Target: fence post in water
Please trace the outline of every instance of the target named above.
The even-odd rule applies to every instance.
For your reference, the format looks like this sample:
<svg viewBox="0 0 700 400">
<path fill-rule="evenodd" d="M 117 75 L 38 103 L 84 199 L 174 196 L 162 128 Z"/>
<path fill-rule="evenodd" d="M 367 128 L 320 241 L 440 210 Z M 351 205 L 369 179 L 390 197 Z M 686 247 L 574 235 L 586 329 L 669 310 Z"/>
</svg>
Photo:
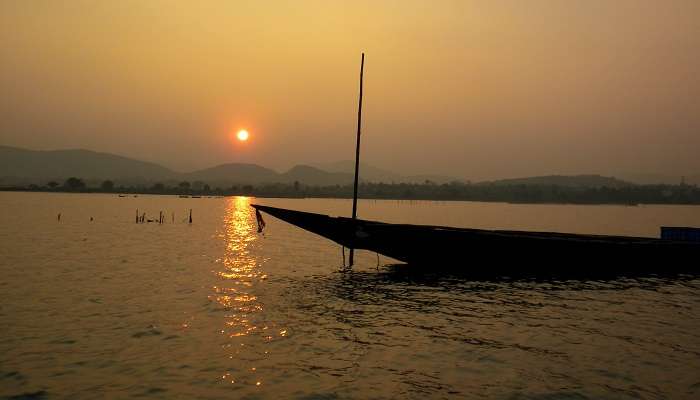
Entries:
<svg viewBox="0 0 700 400">
<path fill-rule="evenodd" d="M 58 213 L 57 218 L 57 219 L 60 223 L 61 216 L 61 213 Z"/>
<path fill-rule="evenodd" d="M 138 225 L 139 221 L 139 212 L 137 208 L 136 210 L 136 222 Z"/>
<path fill-rule="evenodd" d="M 175 221 L 175 214 L 173 210 L 172 215 L 172 223 L 176 222 Z"/>
<path fill-rule="evenodd" d="M 190 209 L 189 212 L 189 222 L 191 225 L 192 221 L 192 209 Z"/>
</svg>

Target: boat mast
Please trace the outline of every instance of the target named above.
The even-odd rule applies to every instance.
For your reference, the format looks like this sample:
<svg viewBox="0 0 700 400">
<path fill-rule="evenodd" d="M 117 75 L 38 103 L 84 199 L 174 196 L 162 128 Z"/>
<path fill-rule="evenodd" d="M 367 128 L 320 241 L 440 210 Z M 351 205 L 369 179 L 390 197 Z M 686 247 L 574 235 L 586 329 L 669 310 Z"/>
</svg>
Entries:
<svg viewBox="0 0 700 400">
<path fill-rule="evenodd" d="M 359 91 L 359 98 L 358 115 L 357 128 L 356 151 L 355 166 L 354 183 L 353 202 L 352 215 L 353 225 L 354 227 L 354 222 L 357 218 L 357 205 L 358 189 L 359 167 L 360 148 L 361 128 L 362 106 L 363 84 L 364 54 L 363 51 L 361 58 L 360 80 Z M 349 267 L 352 267 L 354 263 L 354 248 L 350 248 L 349 259 Z"/>
</svg>

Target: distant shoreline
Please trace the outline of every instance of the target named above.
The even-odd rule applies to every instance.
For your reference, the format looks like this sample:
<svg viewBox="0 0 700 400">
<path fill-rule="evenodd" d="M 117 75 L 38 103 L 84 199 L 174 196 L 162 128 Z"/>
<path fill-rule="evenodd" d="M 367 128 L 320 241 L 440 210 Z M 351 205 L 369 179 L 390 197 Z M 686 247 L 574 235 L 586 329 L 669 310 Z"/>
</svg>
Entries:
<svg viewBox="0 0 700 400">
<path fill-rule="evenodd" d="M 557 186 L 517 185 L 509 186 L 392 184 L 361 184 L 359 198 L 363 200 L 432 201 L 451 201 L 554 205 L 621 205 L 626 206 L 649 205 L 700 205 L 700 188 L 693 185 L 639 185 L 632 188 L 576 188 Z M 276 198 L 299 199 L 309 198 L 328 199 L 352 199 L 352 188 L 348 186 L 308 187 L 278 184 L 257 186 L 247 185 L 237 186 L 227 189 L 215 189 L 155 188 L 123 187 L 107 189 L 91 187 L 73 188 L 59 187 L 53 188 L 16 186 L 0 187 L 1 192 L 61 193 L 84 194 L 107 194 L 127 196 L 140 195 L 158 195 L 190 197 L 218 197 L 245 196 L 261 198 Z M 386 191 L 376 190 L 378 186 Z"/>
</svg>

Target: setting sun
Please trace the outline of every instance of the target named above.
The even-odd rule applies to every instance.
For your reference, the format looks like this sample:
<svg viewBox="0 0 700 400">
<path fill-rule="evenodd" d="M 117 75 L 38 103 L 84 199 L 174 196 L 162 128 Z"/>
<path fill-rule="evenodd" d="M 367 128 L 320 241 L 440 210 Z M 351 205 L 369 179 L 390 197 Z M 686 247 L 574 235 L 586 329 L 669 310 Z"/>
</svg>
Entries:
<svg viewBox="0 0 700 400">
<path fill-rule="evenodd" d="M 236 135 L 238 140 L 241 141 L 247 141 L 249 137 L 249 134 L 247 130 L 239 130 Z"/>
</svg>

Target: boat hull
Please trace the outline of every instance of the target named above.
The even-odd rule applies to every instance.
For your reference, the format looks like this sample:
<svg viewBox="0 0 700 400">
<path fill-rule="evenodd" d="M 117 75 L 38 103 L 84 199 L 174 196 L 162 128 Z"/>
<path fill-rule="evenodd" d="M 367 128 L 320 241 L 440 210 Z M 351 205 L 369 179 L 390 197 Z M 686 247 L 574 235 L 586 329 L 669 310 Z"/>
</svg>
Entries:
<svg viewBox="0 0 700 400">
<path fill-rule="evenodd" d="M 651 238 L 573 234 L 545 232 L 501 231 L 404 224 L 392 224 L 324 215 L 257 205 L 251 205 L 256 209 L 333 241 L 345 247 L 372 251 L 409 264 L 438 269 L 457 269 L 475 275 L 523 276 L 528 275 L 543 276 L 590 276 L 609 275 L 685 273 L 693 274 L 699 271 L 697 259 L 700 254 L 700 243 L 664 240 Z"/>
</svg>

